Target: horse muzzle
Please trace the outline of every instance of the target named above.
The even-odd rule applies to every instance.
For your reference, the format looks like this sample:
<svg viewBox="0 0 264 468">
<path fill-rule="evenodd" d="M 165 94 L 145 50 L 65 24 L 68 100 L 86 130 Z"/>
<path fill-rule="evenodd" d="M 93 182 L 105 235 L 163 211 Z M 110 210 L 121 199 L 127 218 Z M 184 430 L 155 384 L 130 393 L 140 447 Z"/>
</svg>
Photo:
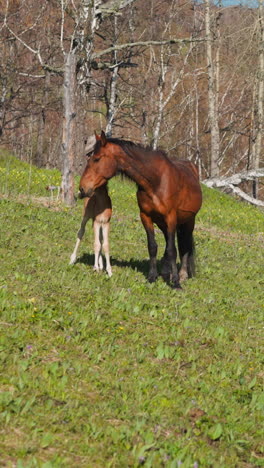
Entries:
<svg viewBox="0 0 264 468">
<path fill-rule="evenodd" d="M 86 197 L 90 198 L 94 194 L 94 190 L 92 189 L 88 189 L 86 193 L 83 188 L 80 188 L 78 194 L 78 198 L 81 199 L 85 198 Z"/>
</svg>

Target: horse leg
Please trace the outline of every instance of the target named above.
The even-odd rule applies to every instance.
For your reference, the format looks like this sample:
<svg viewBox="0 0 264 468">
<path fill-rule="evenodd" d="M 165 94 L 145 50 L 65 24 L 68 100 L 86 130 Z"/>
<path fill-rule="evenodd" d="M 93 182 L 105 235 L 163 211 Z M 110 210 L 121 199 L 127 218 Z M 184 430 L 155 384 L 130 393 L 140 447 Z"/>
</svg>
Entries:
<svg viewBox="0 0 264 468">
<path fill-rule="evenodd" d="M 163 272 L 165 281 L 169 282 L 170 276 L 171 272 L 171 283 L 173 288 L 177 289 L 181 289 L 177 267 L 176 263 L 177 253 L 175 243 L 175 230 L 167 232 L 165 236 L 166 246 L 164 256 Z"/>
<path fill-rule="evenodd" d="M 99 269 L 101 271 L 103 270 L 104 266 L 103 258 L 102 254 L 103 238 L 103 226 L 102 222 L 100 222 L 99 237 L 100 245 L 101 245 L 98 259 Z"/>
<path fill-rule="evenodd" d="M 164 253 L 162 260 L 161 275 L 165 282 L 168 283 L 170 282 L 171 270 L 171 264 L 170 259 L 168 253 L 168 247 L 167 249 L 168 243 L 168 234 L 167 229 L 163 226 L 159 226 L 163 233 L 165 240 L 166 245 Z"/>
<path fill-rule="evenodd" d="M 94 262 L 94 270 L 97 271 L 101 270 L 103 267 L 103 265 L 101 253 L 102 246 L 101 241 L 101 223 L 95 220 L 94 221 L 93 225 L 94 233 L 94 253 L 95 257 Z"/>
<path fill-rule="evenodd" d="M 192 220 L 184 224 L 177 227 L 177 234 L 178 246 L 181 262 L 180 273 L 179 271 L 180 280 L 183 281 L 195 275 L 194 249 L 193 235 L 194 223 L 194 217 Z"/>
<path fill-rule="evenodd" d="M 70 258 L 70 260 L 69 265 L 73 265 L 76 261 L 77 257 L 77 252 L 81 241 L 84 235 L 85 231 L 86 224 L 90 216 L 84 215 L 82 220 L 80 228 L 77 235 L 77 239 L 74 250 Z"/>
<path fill-rule="evenodd" d="M 155 240 L 154 227 L 151 218 L 144 213 L 140 211 L 140 215 L 142 223 L 145 229 L 147 235 L 148 249 L 150 260 L 150 265 L 148 277 L 148 280 L 150 283 L 155 282 L 158 276 L 157 267 L 157 259 L 156 261 L 157 253 L 157 244 Z"/>
<path fill-rule="evenodd" d="M 106 270 L 110 278 L 112 275 L 112 271 L 110 262 L 109 247 L 109 232 L 110 226 L 109 222 L 102 224 L 102 229 L 103 241 L 102 245 L 105 256 L 106 262 Z"/>
</svg>

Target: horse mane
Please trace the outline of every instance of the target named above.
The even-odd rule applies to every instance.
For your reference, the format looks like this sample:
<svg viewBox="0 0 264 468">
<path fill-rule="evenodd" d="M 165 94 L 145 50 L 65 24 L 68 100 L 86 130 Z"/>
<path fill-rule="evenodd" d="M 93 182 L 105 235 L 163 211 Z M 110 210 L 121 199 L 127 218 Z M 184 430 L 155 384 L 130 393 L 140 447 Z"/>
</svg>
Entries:
<svg viewBox="0 0 264 468">
<path fill-rule="evenodd" d="M 119 145 L 124 151 L 127 155 L 133 159 L 135 159 L 135 154 L 140 159 L 160 157 L 169 161 L 170 161 L 165 151 L 161 149 L 154 150 L 151 146 L 144 146 L 138 143 L 135 143 L 129 140 L 125 140 L 116 138 L 107 138 L 107 141 L 111 143 Z"/>
</svg>

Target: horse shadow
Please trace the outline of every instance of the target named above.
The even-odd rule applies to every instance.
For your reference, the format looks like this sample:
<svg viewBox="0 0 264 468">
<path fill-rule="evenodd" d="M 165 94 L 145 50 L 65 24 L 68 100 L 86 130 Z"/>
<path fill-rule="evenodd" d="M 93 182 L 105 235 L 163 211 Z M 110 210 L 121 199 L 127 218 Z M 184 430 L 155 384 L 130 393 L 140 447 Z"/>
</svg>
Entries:
<svg viewBox="0 0 264 468">
<path fill-rule="evenodd" d="M 149 265 L 149 260 L 137 260 L 132 258 L 128 261 L 118 259 L 114 257 L 111 257 L 111 265 L 116 266 L 120 268 L 130 268 L 135 271 L 140 272 L 148 281 Z M 80 263 L 89 266 L 94 266 L 94 254 L 85 253 L 77 259 L 76 263 Z M 166 284 L 171 287 L 170 277 L 164 277 L 161 273 L 162 259 L 157 260 L 157 264 L 158 276 L 161 277 Z M 177 263 L 178 272 L 180 269 L 180 264 Z"/>
<path fill-rule="evenodd" d="M 132 257 L 129 261 L 117 259 L 116 257 L 111 257 L 111 265 L 116 266 L 122 268 L 126 268 L 126 267 L 130 268 L 135 271 L 140 272 L 148 281 L 149 265 L 149 260 L 137 260 Z M 94 254 L 85 253 L 77 259 L 76 263 L 84 264 L 89 266 L 93 266 L 94 262 Z M 157 260 L 157 266 L 158 276 L 161 277 L 166 284 L 171 287 L 171 282 L 170 277 L 163 276 L 161 273 L 162 259 Z M 177 264 L 178 272 L 180 268 L 180 264 Z M 178 289 L 182 289 L 181 287 Z"/>
<path fill-rule="evenodd" d="M 111 264 L 112 266 L 116 266 L 122 268 L 130 268 L 135 271 L 137 271 L 141 273 L 145 276 L 146 280 L 148 278 L 149 266 L 149 260 L 139 260 L 132 258 L 129 260 L 121 260 L 117 258 L 113 257 L 111 257 Z M 93 266 L 94 262 L 94 254 L 84 253 L 82 256 L 77 259 L 76 263 L 79 263 L 84 264 L 89 266 Z M 160 262 L 158 260 L 158 267 Z"/>
</svg>

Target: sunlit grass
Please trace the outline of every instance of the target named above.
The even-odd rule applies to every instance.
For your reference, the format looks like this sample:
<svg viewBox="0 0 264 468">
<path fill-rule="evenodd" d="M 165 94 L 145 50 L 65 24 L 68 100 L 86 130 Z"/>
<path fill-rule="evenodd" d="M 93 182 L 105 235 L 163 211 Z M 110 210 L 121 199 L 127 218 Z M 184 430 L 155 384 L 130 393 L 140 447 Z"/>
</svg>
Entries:
<svg viewBox="0 0 264 468">
<path fill-rule="evenodd" d="M 113 277 L 93 273 L 93 236 L 90 224 L 79 252 L 79 262 L 71 268 L 68 264 L 81 218 L 82 202 L 70 209 L 63 208 L 59 211 L 38 206 L 29 201 L 26 205 L 7 197 L 0 202 L 1 255 L 0 274 L 0 361 L 1 365 L 0 394 L 1 417 L 0 436 L 1 465 L 8 467 L 134 467 L 138 466 L 175 468 L 204 467 L 258 467 L 264 464 L 263 426 L 264 420 L 263 363 L 263 314 L 264 310 L 263 243 L 264 217 L 258 210 L 205 187 L 203 207 L 198 217 L 195 235 L 198 266 L 197 276 L 185 284 L 182 292 L 172 290 L 160 279 L 152 285 L 147 283 L 148 257 L 145 233 L 140 221 L 133 184 L 116 178 L 110 181 L 109 192 L 113 201 L 113 218 L 111 224 L 110 243 Z M 39 182 L 33 188 L 35 196 L 42 196 L 43 185 L 52 183 L 53 172 L 36 170 Z M 20 191 L 27 194 L 27 166 L 18 164 L 19 171 L 25 172 Z M 16 187 L 16 162 L 12 161 L 14 178 L 9 170 L 8 188 Z M 159 258 L 163 255 L 164 241 L 158 231 Z M 0 181 L 6 180 L 2 170 Z"/>
<path fill-rule="evenodd" d="M 44 171 L 36 167 L 25 162 L 20 161 L 6 151 L 1 153 L 0 154 L 0 193 L 7 195 L 17 195 L 22 193 L 28 195 L 48 196 L 46 188 L 48 185 L 60 186 L 61 182 L 61 176 L 58 170 L 54 170 Z"/>
</svg>

